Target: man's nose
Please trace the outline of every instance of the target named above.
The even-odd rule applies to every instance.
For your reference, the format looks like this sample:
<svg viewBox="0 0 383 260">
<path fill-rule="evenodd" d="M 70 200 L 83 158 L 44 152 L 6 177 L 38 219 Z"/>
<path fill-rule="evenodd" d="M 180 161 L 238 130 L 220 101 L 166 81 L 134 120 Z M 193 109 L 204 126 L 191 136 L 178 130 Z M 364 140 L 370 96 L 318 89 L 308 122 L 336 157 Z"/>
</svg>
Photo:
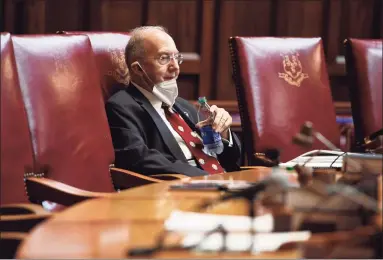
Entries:
<svg viewBox="0 0 383 260">
<path fill-rule="evenodd" d="M 169 64 L 169 69 L 174 70 L 172 71 L 176 70 L 179 70 L 179 65 L 177 60 L 174 56 L 172 57 L 171 58 Z"/>
</svg>

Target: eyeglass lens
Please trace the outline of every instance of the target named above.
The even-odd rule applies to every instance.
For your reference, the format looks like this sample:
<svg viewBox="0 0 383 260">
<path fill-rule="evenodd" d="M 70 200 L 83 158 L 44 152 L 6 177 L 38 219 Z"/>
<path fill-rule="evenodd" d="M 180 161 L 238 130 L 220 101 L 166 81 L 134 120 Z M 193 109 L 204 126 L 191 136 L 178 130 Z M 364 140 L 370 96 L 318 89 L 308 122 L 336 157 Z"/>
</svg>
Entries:
<svg viewBox="0 0 383 260">
<path fill-rule="evenodd" d="M 173 58 L 178 62 L 176 63 L 181 64 L 183 61 L 183 56 L 180 54 L 171 55 L 167 54 L 164 54 L 160 56 L 158 60 L 161 65 L 165 65 L 169 63 L 172 58 Z"/>
</svg>

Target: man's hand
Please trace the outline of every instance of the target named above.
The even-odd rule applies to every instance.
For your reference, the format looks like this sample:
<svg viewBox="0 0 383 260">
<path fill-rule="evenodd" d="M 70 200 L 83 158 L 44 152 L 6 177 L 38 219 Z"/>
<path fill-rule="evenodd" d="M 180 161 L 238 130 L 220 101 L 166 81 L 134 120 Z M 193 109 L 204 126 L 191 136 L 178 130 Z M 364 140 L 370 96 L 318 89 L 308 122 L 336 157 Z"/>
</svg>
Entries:
<svg viewBox="0 0 383 260">
<path fill-rule="evenodd" d="M 213 118 L 209 118 L 203 121 L 198 122 L 196 125 L 197 128 L 200 128 L 206 125 L 212 124 L 212 129 L 219 133 L 220 133 L 221 137 L 228 140 L 229 138 L 229 131 L 228 131 L 232 123 L 232 118 L 228 112 L 224 109 L 223 108 L 219 108 L 215 105 L 210 106 L 210 112 L 212 112 L 213 116 Z"/>
</svg>

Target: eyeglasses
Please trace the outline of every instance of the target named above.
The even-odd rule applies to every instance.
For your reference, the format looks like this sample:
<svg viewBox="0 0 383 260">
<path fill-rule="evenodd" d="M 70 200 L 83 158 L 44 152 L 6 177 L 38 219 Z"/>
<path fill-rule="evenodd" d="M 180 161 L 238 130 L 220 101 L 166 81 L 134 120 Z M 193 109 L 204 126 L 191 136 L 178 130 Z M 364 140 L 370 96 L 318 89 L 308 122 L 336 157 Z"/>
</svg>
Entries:
<svg viewBox="0 0 383 260">
<path fill-rule="evenodd" d="M 174 53 L 172 54 L 160 54 L 162 55 L 156 58 L 156 59 L 159 63 L 159 64 L 163 65 L 167 65 L 171 60 L 172 59 L 174 59 L 179 65 L 182 64 L 183 60 L 183 55 L 178 53 L 179 54 L 174 54 Z"/>
</svg>

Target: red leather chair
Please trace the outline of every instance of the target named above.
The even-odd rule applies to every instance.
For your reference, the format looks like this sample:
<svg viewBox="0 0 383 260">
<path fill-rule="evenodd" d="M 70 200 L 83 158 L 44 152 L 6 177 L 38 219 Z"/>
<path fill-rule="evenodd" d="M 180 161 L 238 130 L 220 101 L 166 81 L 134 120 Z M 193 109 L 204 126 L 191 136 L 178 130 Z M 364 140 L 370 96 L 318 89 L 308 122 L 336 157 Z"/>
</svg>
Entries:
<svg viewBox="0 0 383 260">
<path fill-rule="evenodd" d="M 27 113 L 24 104 L 20 87 L 19 77 L 15 61 L 13 46 L 10 34 L 2 34 L 1 38 L 1 133 L 1 195 L 2 213 L 7 214 L 17 214 L 48 213 L 41 211 L 43 209 L 34 205 L 24 204 L 20 207 L 13 203 L 26 203 L 28 200 L 24 179 L 29 179 L 36 175 L 37 167 L 34 158 L 31 135 L 29 128 Z M 11 231 L 10 228 L 14 220 L 9 219 L 5 224 L 6 219 L 2 218 L 2 230 Z M 29 118 L 32 120 L 31 124 L 34 125 L 34 118 Z M 25 76 L 20 78 L 25 81 Z M 8 203 L 6 207 L 2 204 Z M 37 143 L 33 142 L 36 148 Z M 36 202 L 32 197 L 32 202 Z M 23 219 L 28 219 L 24 215 Z"/>
<path fill-rule="evenodd" d="M 75 31 L 62 31 L 58 33 L 71 34 L 86 34 L 90 39 L 93 51 L 95 55 L 100 75 L 102 86 L 104 100 L 107 100 L 112 95 L 129 84 L 129 72 L 125 60 L 125 48 L 130 38 L 129 33 L 115 32 L 97 32 Z"/>
<path fill-rule="evenodd" d="M 124 170 L 113 168 L 114 153 L 105 111 L 98 74 L 94 74 L 97 68 L 89 39 L 87 35 L 56 35 L 34 35 L 12 36 L 17 66 L 20 78 L 20 84 L 27 113 L 34 148 L 35 164 L 35 178 L 30 178 L 26 180 L 28 194 L 36 201 L 48 200 L 64 205 L 70 205 L 88 198 L 109 196 L 115 189 L 128 188 L 144 184 L 163 181 Z M 163 178 L 169 178 L 168 174 Z"/>
<path fill-rule="evenodd" d="M 41 206 L 30 204 L 25 189 L 24 178 L 33 175 L 33 162 L 32 143 L 29 132 L 27 118 L 22 99 L 19 84 L 11 38 L 9 33 L 0 33 L 1 56 L 0 77 L 1 78 L 0 109 L 1 113 L 0 120 L 0 145 L 1 149 L 0 154 L 1 157 L 0 162 L 1 170 L 0 175 L 1 179 L 0 184 L 0 212 L 1 216 L 0 223 L 0 242 L 1 246 L 0 255 L 1 258 L 13 258 L 19 244 L 26 235 L 29 230 L 46 219 L 50 216 L 49 212 L 45 211 Z"/>
<path fill-rule="evenodd" d="M 83 34 L 89 37 L 96 60 L 100 75 L 104 102 L 111 96 L 118 91 L 125 88 L 129 83 L 129 72 L 125 62 L 125 48 L 130 38 L 129 33 L 121 32 L 99 32 L 77 31 L 60 31 L 57 33 L 61 34 L 74 35 Z M 169 174 L 163 173 L 165 174 L 160 174 L 152 175 L 153 179 L 150 181 L 167 180 L 171 180 L 187 178 L 185 175 Z M 118 179 L 122 178 L 119 182 L 123 182 L 125 174 L 121 175 L 115 171 L 113 177 Z M 138 174 L 134 177 L 143 178 L 146 180 L 141 180 L 144 184 L 149 180 L 144 176 Z"/>
<path fill-rule="evenodd" d="M 1 133 L 1 140 L 0 144 L 1 148 L 1 189 L 0 204 L 19 203 L 28 203 L 28 198 L 25 190 L 24 179 L 24 175 L 33 174 L 33 159 L 32 144 L 29 131 L 26 112 L 23 105 L 19 84 L 10 34 L 2 32 L 1 37 L 1 103 L 1 115 L 0 119 Z"/>
<path fill-rule="evenodd" d="M 281 153 L 280 160 L 284 162 L 294 158 L 307 151 L 292 143 L 292 137 L 299 131 L 302 124 L 306 121 L 311 121 L 315 129 L 320 132 L 339 148 L 340 134 L 336 121 L 336 117 L 331 94 L 321 38 L 284 38 L 262 37 L 233 37 L 228 40 L 232 60 L 233 76 L 237 93 L 243 131 L 245 148 L 250 165 L 257 164 L 254 153 L 262 153 L 268 149 L 279 149 Z M 328 149 L 315 139 L 312 149 Z"/>
<path fill-rule="evenodd" d="M 111 151 L 111 141 L 105 121 L 106 119 L 98 79 L 93 73 L 97 70 L 89 40 L 87 36 L 41 35 L 39 36 L 12 36 L 15 52 L 16 62 L 20 78 L 20 83 L 27 112 L 33 142 L 36 161 L 36 174 L 40 174 L 74 186 L 83 189 L 94 191 L 110 192 L 114 190 L 111 182 L 110 175 L 106 174 L 114 160 Z"/>
<path fill-rule="evenodd" d="M 350 38 L 345 41 L 346 55 L 346 62 L 347 74 L 349 79 L 352 111 L 355 130 L 355 138 L 357 143 L 362 144 L 364 139 L 364 138 L 381 129 L 383 124 L 382 109 L 382 40 L 362 39 L 356 39 Z"/>
<path fill-rule="evenodd" d="M 17 250 L 21 242 L 27 237 L 27 233 L 15 232 L 2 232 L 1 234 L 0 241 L 1 245 L 0 258 L 3 259 L 11 259 L 15 258 Z"/>
</svg>

